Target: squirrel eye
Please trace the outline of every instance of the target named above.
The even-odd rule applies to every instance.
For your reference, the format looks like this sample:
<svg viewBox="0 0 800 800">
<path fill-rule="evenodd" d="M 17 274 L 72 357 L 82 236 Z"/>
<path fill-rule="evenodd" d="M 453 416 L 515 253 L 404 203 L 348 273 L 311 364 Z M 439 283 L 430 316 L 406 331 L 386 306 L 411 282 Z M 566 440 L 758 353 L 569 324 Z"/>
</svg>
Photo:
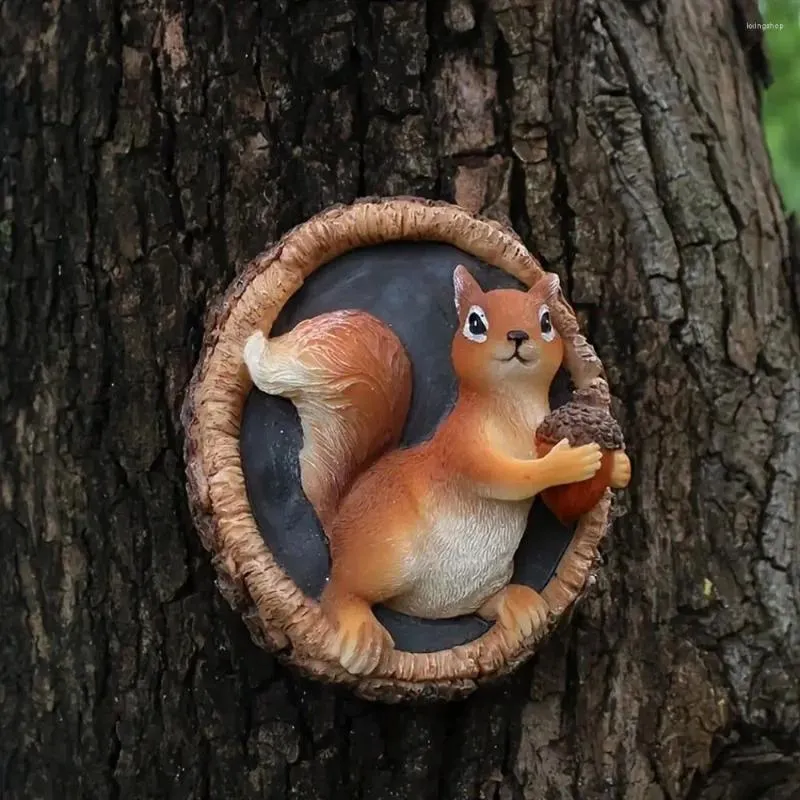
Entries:
<svg viewBox="0 0 800 800">
<path fill-rule="evenodd" d="M 556 331 L 553 325 L 550 312 L 548 306 L 541 306 L 539 313 L 539 318 L 540 328 L 542 335 L 542 339 L 547 342 L 552 341 L 556 335 Z"/>
<path fill-rule="evenodd" d="M 485 312 L 479 306 L 472 306 L 467 314 L 463 330 L 463 335 L 468 339 L 475 342 L 481 343 L 487 341 L 488 323 Z"/>
<path fill-rule="evenodd" d="M 468 318 L 470 332 L 474 335 L 480 335 L 486 332 L 486 327 L 483 321 L 477 313 L 473 312 Z"/>
</svg>

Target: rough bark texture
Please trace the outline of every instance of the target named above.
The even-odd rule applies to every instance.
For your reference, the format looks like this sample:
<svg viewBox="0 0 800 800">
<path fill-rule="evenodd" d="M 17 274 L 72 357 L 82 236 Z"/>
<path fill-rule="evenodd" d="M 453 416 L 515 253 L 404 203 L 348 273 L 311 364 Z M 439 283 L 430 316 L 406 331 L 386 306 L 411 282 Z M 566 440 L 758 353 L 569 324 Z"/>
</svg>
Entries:
<svg viewBox="0 0 800 800">
<path fill-rule="evenodd" d="M 136 0 L 0 0 L 0 447 L 0 533 L 5 557 L 0 568 L 0 793 L 8 798 L 401 798 L 794 799 L 800 786 L 800 559 L 798 536 L 800 493 L 800 266 L 771 175 L 758 118 L 759 91 L 768 73 L 749 0 L 450 0 L 446 2 Z M 606 366 L 636 471 L 628 507 L 606 544 L 606 565 L 589 599 L 535 660 L 505 685 L 455 705 L 421 709 L 375 706 L 293 677 L 255 647 L 216 593 L 208 560 L 189 524 L 181 463 L 180 399 L 197 353 L 205 307 L 246 261 L 287 228 L 332 202 L 392 192 L 442 197 L 512 222 L 532 249 L 560 274 Z"/>
</svg>

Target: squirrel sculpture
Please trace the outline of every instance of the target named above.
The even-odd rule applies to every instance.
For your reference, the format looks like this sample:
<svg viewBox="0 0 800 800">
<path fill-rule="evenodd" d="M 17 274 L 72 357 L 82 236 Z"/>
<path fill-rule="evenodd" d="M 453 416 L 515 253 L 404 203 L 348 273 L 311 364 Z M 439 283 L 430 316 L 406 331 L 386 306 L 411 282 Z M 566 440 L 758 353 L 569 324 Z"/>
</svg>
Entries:
<svg viewBox="0 0 800 800">
<path fill-rule="evenodd" d="M 288 398 L 297 408 L 303 433 L 300 467 L 302 488 L 317 514 L 330 545 L 332 572 L 319 602 L 335 629 L 334 649 L 342 666 L 353 674 L 372 673 L 395 643 L 371 611 L 376 603 L 421 618 L 447 618 L 474 613 L 501 626 L 509 641 L 527 638 L 546 618 L 547 605 L 534 589 L 511 583 L 513 563 L 535 495 L 550 487 L 588 480 L 599 470 L 603 454 L 595 442 L 572 448 L 565 437 L 538 458 L 535 433 L 549 413 L 549 388 L 564 358 L 564 344 L 554 325 L 548 304 L 560 289 L 557 275 L 546 273 L 530 290 L 500 289 L 485 292 L 461 264 L 453 276 L 458 325 L 450 354 L 458 383 L 457 402 L 427 441 L 408 447 L 398 447 L 411 399 L 411 364 L 402 343 L 386 324 L 364 311 L 335 311 L 303 321 L 289 332 L 271 339 L 258 330 L 245 342 L 244 359 L 255 386 L 263 392 Z"/>
</svg>

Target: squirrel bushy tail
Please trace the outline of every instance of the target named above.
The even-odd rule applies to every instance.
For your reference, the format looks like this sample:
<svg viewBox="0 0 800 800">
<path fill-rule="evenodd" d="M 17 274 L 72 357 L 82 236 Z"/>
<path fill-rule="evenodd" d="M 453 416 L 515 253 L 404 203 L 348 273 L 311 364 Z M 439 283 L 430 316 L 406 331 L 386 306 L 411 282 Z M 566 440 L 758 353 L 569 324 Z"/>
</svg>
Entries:
<svg viewBox="0 0 800 800">
<path fill-rule="evenodd" d="M 300 455 L 301 484 L 326 533 L 342 498 L 357 477 L 386 450 L 397 445 L 410 407 L 411 389 L 411 364 L 402 343 L 386 324 L 366 312 L 347 310 L 327 313 L 302 322 L 285 334 L 270 339 L 258 331 L 248 339 L 244 352 L 245 361 L 255 385 L 263 392 L 288 398 L 297 408 L 303 431 L 303 445 Z"/>
</svg>

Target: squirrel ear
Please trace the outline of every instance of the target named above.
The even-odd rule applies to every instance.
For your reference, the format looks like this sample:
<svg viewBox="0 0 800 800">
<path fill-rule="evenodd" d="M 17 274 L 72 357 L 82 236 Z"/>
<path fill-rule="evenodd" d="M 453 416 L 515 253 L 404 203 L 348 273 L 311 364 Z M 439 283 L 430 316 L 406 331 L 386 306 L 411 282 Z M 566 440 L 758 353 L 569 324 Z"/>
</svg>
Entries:
<svg viewBox="0 0 800 800">
<path fill-rule="evenodd" d="M 459 264 L 455 269 L 453 275 L 453 281 L 455 298 L 455 305 L 459 315 L 465 313 L 469 306 L 475 303 L 483 294 L 481 287 L 464 266 Z"/>
<path fill-rule="evenodd" d="M 529 293 L 534 294 L 538 297 L 544 300 L 548 299 L 558 292 L 560 288 L 560 280 L 558 275 L 554 273 L 545 272 L 542 277 L 531 286 Z"/>
</svg>

